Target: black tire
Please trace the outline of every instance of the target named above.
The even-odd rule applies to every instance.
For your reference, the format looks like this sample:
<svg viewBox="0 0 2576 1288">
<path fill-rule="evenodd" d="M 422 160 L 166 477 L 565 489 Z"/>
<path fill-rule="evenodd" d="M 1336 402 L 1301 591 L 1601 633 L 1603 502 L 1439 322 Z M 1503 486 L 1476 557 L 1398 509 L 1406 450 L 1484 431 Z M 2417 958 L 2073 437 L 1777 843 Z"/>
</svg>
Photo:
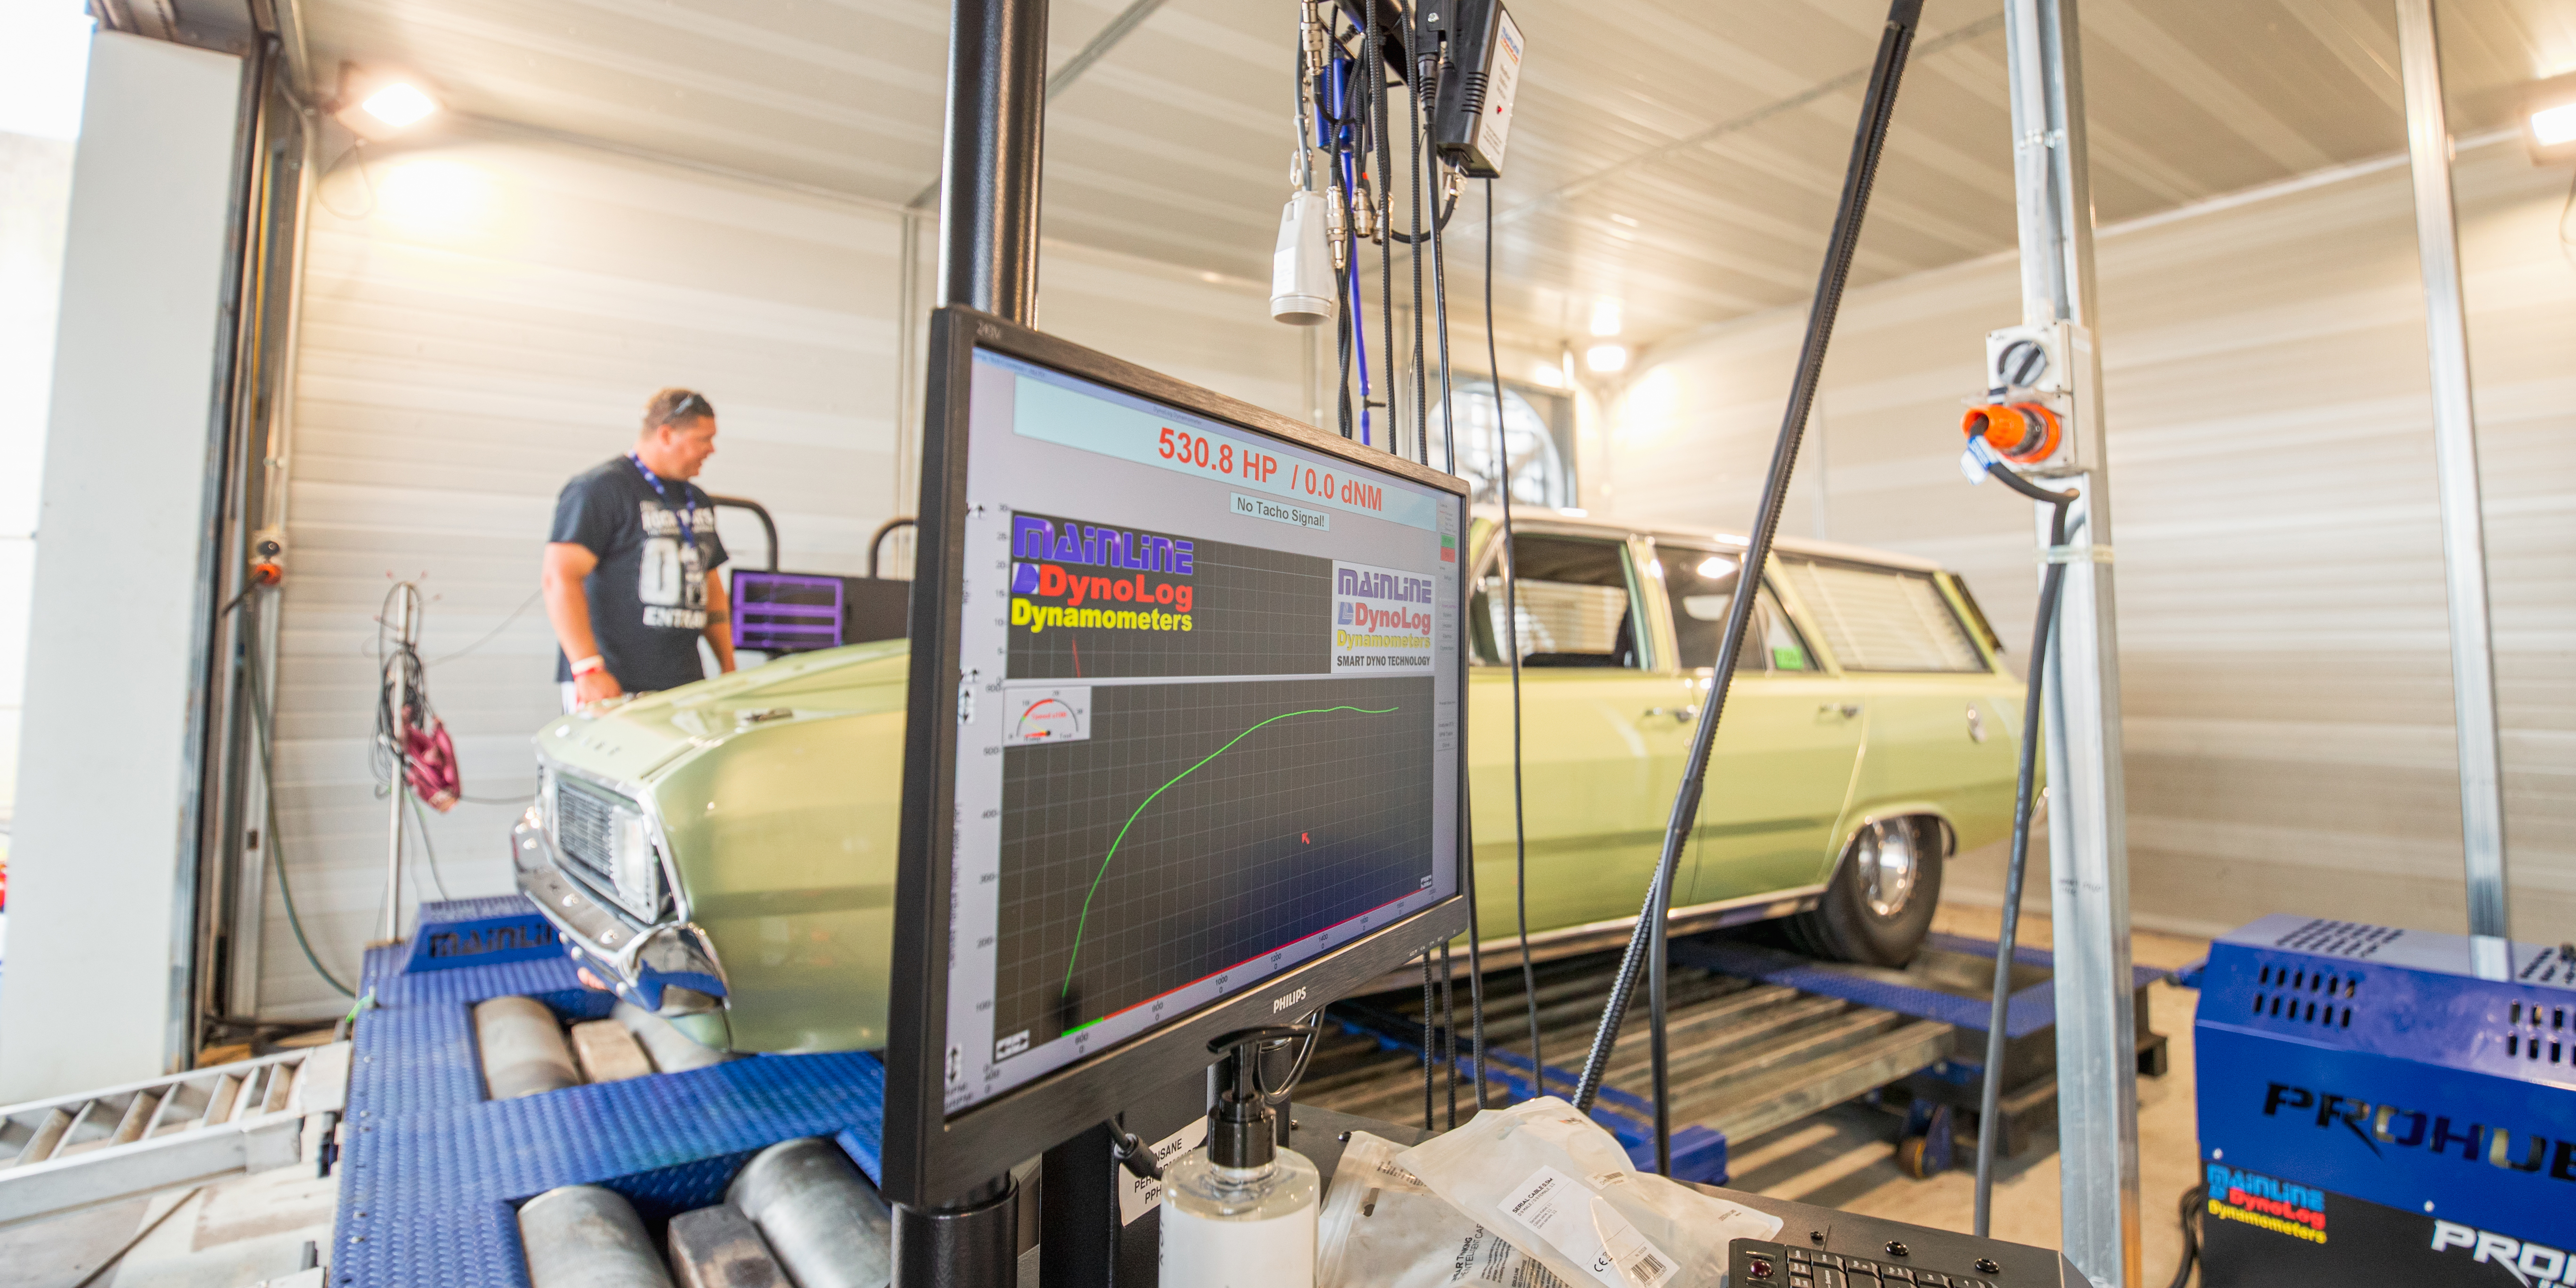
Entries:
<svg viewBox="0 0 2576 1288">
<path fill-rule="evenodd" d="M 1863 827 L 1847 847 L 1816 909 L 1788 918 L 1783 925 L 1792 941 L 1809 955 L 1832 960 L 1899 968 L 1911 961 L 1928 932 L 1939 898 L 1949 831 L 1935 819 L 1908 816 L 1877 821 Z"/>
</svg>

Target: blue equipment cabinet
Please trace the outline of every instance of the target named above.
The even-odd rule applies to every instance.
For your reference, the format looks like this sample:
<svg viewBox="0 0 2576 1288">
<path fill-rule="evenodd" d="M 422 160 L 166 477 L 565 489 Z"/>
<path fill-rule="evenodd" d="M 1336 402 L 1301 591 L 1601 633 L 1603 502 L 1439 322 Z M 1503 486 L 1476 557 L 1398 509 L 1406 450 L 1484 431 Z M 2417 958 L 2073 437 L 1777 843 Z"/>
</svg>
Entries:
<svg viewBox="0 0 2576 1288">
<path fill-rule="evenodd" d="M 2294 1284 L 2519 1286 L 2576 1284 L 2576 963 L 2576 948 L 2488 942 L 2492 967 L 2481 975 L 2469 937 L 2273 915 L 2216 941 L 2204 973 L 2195 1029 L 2199 1138 L 2210 1189 L 2202 1220 L 2207 1288 Z"/>
</svg>

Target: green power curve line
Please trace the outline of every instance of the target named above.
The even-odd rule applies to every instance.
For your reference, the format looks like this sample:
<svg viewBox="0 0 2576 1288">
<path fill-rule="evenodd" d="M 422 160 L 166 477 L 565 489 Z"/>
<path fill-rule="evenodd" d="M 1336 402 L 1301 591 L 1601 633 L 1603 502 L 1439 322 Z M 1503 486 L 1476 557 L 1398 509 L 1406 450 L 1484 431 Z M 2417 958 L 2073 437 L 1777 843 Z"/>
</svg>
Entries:
<svg viewBox="0 0 2576 1288">
<path fill-rule="evenodd" d="M 1196 771 L 1251 734 L 1272 723 L 1297 716 L 1345 711 L 1367 714 L 1389 714 L 1401 708 L 1369 709 L 1344 705 L 1284 713 L 1270 717 L 1250 727 L 1150 793 L 1135 809 L 1114 839 L 1086 896 L 1077 924 L 1077 931 L 1059 996 L 1069 995 L 1071 978 L 1087 920 L 1088 908 L 1123 838 L 1139 816 L 1161 793 Z"/>
</svg>

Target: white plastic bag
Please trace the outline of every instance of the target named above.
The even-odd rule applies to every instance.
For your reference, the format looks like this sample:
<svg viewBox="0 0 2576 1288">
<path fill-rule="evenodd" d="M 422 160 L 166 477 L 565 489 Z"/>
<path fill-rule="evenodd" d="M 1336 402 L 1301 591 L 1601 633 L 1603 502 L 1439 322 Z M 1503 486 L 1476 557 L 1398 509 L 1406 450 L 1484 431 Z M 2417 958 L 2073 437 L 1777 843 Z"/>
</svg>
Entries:
<svg viewBox="0 0 2576 1288">
<path fill-rule="evenodd" d="M 1782 1227 L 1781 1219 L 1706 1195 L 1664 1177 L 1635 1171 L 1615 1137 L 1552 1095 L 1478 1114 L 1471 1122 L 1399 1155 L 1393 1162 L 1476 1222 L 1573 1284 L 1609 1288 L 1717 1288 L 1724 1283 L 1729 1243 L 1736 1238 L 1770 1239 Z"/>
<path fill-rule="evenodd" d="M 1352 1132 L 1319 1219 L 1317 1288 L 1447 1288 L 1470 1285 L 1500 1285 L 1506 1288 L 1570 1288 L 1507 1241 L 1499 1239 L 1393 1162 L 1403 1147 L 1363 1132 Z"/>
</svg>

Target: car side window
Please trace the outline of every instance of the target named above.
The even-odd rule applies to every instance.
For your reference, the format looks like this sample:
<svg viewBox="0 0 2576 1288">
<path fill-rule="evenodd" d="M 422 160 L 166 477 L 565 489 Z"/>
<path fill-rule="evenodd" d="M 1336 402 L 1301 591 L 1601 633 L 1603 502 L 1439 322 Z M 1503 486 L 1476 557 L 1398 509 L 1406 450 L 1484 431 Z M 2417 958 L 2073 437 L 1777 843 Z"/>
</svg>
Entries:
<svg viewBox="0 0 2576 1288">
<path fill-rule="evenodd" d="M 1526 667 L 1580 667 L 1639 668 L 1643 665 L 1624 545 L 1618 541 L 1547 535 L 1519 535 L 1506 554 L 1517 568 L 1516 622 L 1521 664 Z M 1499 562 L 1478 579 L 1471 596 L 1472 641 L 1478 664 L 1503 664 L 1506 645 L 1506 598 L 1502 566 Z"/>
<path fill-rule="evenodd" d="M 1846 671 L 1901 672 L 1982 672 L 1988 669 L 1968 630 L 1939 588 L 1932 573 L 1786 555 L 1781 559 L 1782 574 L 1813 614 L 1829 648 Z"/>
<path fill-rule="evenodd" d="M 1713 667 L 1722 640 L 1725 622 L 1740 581 L 1740 554 L 1658 543 L 1658 555 L 1675 625 L 1681 667 L 1703 670 Z M 1769 588 L 1765 586 L 1756 602 L 1746 641 L 1737 658 L 1736 673 L 1802 673 L 1816 670 L 1812 654 Z"/>
</svg>

